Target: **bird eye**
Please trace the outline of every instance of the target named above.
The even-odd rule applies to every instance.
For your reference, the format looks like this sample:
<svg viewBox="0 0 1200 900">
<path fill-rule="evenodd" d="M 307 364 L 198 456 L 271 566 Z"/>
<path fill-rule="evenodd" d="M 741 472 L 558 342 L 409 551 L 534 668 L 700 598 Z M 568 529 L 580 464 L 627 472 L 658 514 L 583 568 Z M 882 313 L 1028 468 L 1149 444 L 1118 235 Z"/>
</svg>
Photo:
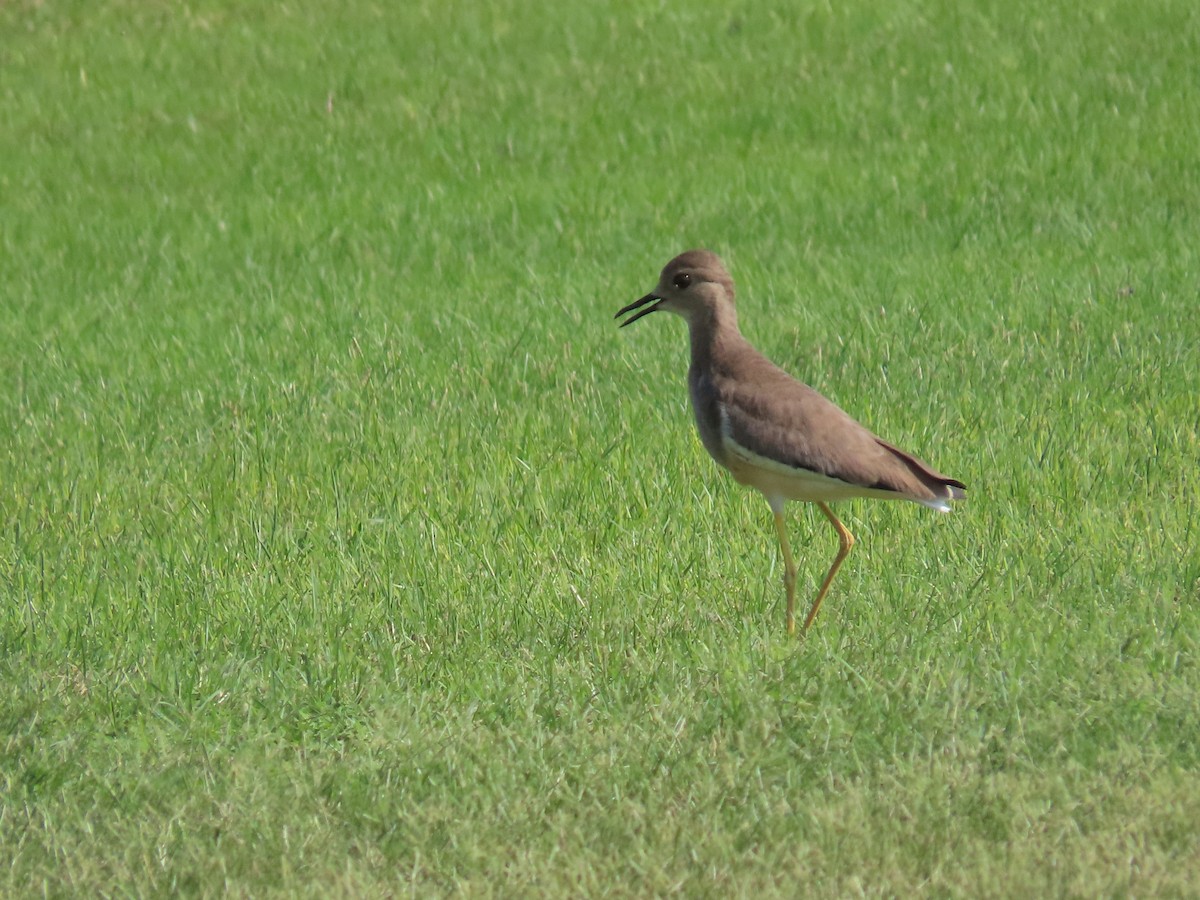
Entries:
<svg viewBox="0 0 1200 900">
<path fill-rule="evenodd" d="M 691 284 L 691 274 L 684 272 L 676 275 L 672 281 L 676 288 L 685 289 Z"/>
</svg>

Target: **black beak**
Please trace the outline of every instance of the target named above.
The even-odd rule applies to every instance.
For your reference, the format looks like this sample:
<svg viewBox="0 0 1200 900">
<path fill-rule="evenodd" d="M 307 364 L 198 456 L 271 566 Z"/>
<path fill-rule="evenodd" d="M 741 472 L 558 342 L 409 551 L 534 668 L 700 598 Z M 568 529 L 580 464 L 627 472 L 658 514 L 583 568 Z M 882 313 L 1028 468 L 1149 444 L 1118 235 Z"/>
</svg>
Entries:
<svg viewBox="0 0 1200 900">
<path fill-rule="evenodd" d="M 662 298 L 655 294 L 651 293 L 630 304 L 623 308 L 616 314 L 615 318 L 619 318 L 623 315 L 629 312 L 640 308 L 651 302 L 656 301 L 661 302 Z M 642 310 L 628 319 L 621 323 L 620 327 L 624 327 L 651 313 L 655 312 L 660 308 L 657 302 L 656 304 L 647 308 Z"/>
</svg>

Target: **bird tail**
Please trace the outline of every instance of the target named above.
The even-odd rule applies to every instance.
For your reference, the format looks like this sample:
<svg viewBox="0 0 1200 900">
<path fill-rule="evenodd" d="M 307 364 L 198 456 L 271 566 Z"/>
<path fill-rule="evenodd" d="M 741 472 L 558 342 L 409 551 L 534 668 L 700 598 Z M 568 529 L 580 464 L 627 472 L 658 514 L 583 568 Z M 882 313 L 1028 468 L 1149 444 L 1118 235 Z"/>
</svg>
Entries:
<svg viewBox="0 0 1200 900">
<path fill-rule="evenodd" d="M 951 512 L 951 502 L 965 499 L 966 485 L 959 481 L 941 474 L 916 457 L 884 441 L 876 439 L 879 444 L 903 462 L 913 477 L 924 490 L 919 493 L 909 493 L 909 497 L 916 502 L 941 512 Z"/>
</svg>

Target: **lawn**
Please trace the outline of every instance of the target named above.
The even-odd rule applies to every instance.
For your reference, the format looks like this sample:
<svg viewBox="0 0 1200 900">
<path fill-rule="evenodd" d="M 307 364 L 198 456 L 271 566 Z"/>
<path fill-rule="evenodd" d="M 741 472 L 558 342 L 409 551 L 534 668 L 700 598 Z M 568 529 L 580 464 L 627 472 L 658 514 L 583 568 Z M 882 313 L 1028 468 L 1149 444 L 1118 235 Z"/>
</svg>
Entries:
<svg viewBox="0 0 1200 900">
<path fill-rule="evenodd" d="M 13 2 L 0 10 L 0 678 L 0 896 L 468 896 L 1175 896 L 1200 885 L 1200 48 L 1200 8 L 1189 2 L 766 3 L 409 3 Z M 780 562 L 767 504 L 717 470 L 698 443 L 686 399 L 686 329 L 665 315 L 619 331 L 612 314 L 652 288 L 665 261 L 694 245 L 720 252 L 737 280 L 742 329 L 766 354 L 880 433 L 969 485 L 969 499 L 947 517 L 907 504 L 855 501 L 835 507 L 859 540 L 808 636 L 786 637 Z M 834 555 L 834 536 L 816 509 L 793 503 L 788 512 L 803 607 Z"/>
</svg>

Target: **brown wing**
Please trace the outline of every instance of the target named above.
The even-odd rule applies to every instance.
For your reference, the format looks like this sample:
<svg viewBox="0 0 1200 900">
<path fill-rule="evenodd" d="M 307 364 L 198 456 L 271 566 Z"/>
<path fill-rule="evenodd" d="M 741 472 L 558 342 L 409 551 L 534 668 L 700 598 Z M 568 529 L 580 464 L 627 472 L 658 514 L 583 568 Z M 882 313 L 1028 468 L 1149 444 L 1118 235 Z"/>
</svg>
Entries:
<svg viewBox="0 0 1200 900">
<path fill-rule="evenodd" d="M 743 372 L 713 372 L 712 386 L 726 416 L 732 437 L 737 443 L 758 454 L 796 468 L 809 470 L 866 489 L 890 491 L 917 501 L 961 498 L 964 484 L 945 477 L 914 456 L 883 441 L 814 389 L 796 380 L 756 352 L 752 355 L 738 354 Z"/>
</svg>

